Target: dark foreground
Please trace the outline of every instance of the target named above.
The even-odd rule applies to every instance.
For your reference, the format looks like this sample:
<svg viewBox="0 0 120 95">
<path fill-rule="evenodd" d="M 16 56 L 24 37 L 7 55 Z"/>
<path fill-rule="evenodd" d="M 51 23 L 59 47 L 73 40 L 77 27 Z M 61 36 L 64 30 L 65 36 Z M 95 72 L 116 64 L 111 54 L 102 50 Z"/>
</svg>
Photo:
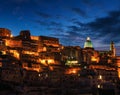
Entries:
<svg viewBox="0 0 120 95">
<path fill-rule="evenodd" d="M 59 82 L 57 81 L 51 82 L 47 80 L 43 82 L 36 84 L 38 83 L 27 83 L 27 82 L 21 85 L 21 84 L 12 83 L 2 82 L 0 84 L 0 95 L 120 95 L 116 93 L 116 90 L 111 88 L 112 89 L 103 89 L 94 87 L 90 87 L 90 85 L 88 84 L 82 84 L 79 82 L 78 81 L 73 83 L 73 81 L 64 81 L 60 82 L 59 80 Z"/>
</svg>

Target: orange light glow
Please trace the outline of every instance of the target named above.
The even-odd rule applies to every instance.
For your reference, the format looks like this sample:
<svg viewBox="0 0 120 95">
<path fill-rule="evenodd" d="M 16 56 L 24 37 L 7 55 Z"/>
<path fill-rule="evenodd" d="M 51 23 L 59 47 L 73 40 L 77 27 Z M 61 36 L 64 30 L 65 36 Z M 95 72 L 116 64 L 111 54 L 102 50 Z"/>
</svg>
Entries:
<svg viewBox="0 0 120 95">
<path fill-rule="evenodd" d="M 53 67 L 51 66 L 49 66 L 50 70 L 53 71 Z"/>
<path fill-rule="evenodd" d="M 36 52 L 27 51 L 23 51 L 23 54 L 26 54 L 38 56 L 39 54 Z"/>
<path fill-rule="evenodd" d="M 91 61 L 99 63 L 97 62 L 99 62 L 99 58 L 97 57 L 92 56 L 91 59 Z"/>
<path fill-rule="evenodd" d="M 43 70 L 40 66 L 39 64 L 32 64 L 32 67 L 28 67 L 27 63 L 23 63 L 22 66 L 24 69 L 29 70 L 40 72 Z"/>
<path fill-rule="evenodd" d="M 47 51 L 46 46 L 45 48 L 44 46 L 43 51 Z"/>
<path fill-rule="evenodd" d="M 118 68 L 118 76 L 120 79 L 120 68 Z"/>
<path fill-rule="evenodd" d="M 48 59 L 48 64 L 49 64 L 53 63 L 54 65 L 54 60 L 52 59 Z"/>
<path fill-rule="evenodd" d="M 81 68 L 70 68 L 72 69 L 68 69 L 65 73 L 66 74 L 77 74 L 80 69 Z"/>
<path fill-rule="evenodd" d="M 41 63 L 46 66 L 49 64 L 46 64 L 46 60 L 45 59 L 41 59 L 40 62 Z"/>
<path fill-rule="evenodd" d="M 2 52 L 5 56 L 6 52 L 6 51 L 2 51 Z"/>
<path fill-rule="evenodd" d="M 37 36 L 31 36 L 31 39 L 34 40 L 39 40 L 39 37 Z"/>
<path fill-rule="evenodd" d="M 54 59 L 40 59 L 40 63 L 44 64 L 46 66 L 50 64 L 55 64 L 55 63 Z"/>
<path fill-rule="evenodd" d="M 120 79 L 120 57 L 119 55 L 116 59 L 117 59 L 116 62 L 117 60 L 116 64 L 117 62 L 118 72 L 118 76 Z"/>
<path fill-rule="evenodd" d="M 74 74 L 77 72 L 77 71 L 75 69 L 70 72 Z"/>
<path fill-rule="evenodd" d="M 0 67 L 2 67 L 2 62 L 0 62 Z M 1 57 L 0 59 L 1 61 Z"/>
<path fill-rule="evenodd" d="M 10 54 L 11 52 L 15 58 L 16 57 L 18 60 L 20 57 L 20 55 L 17 50 L 10 50 Z"/>
<path fill-rule="evenodd" d="M 13 37 L 12 33 L 10 36 L 11 37 Z"/>
<path fill-rule="evenodd" d="M 22 41 L 10 40 L 5 40 L 5 44 L 6 46 L 15 47 L 21 47 L 22 45 Z"/>
</svg>

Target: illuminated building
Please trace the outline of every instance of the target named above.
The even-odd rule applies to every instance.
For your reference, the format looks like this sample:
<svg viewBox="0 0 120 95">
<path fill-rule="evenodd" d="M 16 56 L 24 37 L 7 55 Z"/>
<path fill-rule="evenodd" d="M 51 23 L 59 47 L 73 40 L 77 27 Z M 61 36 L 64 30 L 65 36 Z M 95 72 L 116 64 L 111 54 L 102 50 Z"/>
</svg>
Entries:
<svg viewBox="0 0 120 95">
<path fill-rule="evenodd" d="M 5 54 L 4 55 L 1 51 L 0 56 L 0 70 L 1 70 L 0 74 L 1 76 L 0 77 L 2 81 L 7 82 L 21 83 L 23 80 L 23 75 L 22 72 L 23 74 L 22 70 L 23 70 L 20 65 L 21 65 L 19 61 L 17 60 L 19 59 L 17 59 L 11 55 Z"/>
<path fill-rule="evenodd" d="M 111 40 L 110 49 L 110 50 L 112 57 L 115 57 L 116 55 L 116 50 L 114 44 L 113 40 L 112 42 Z"/>
<path fill-rule="evenodd" d="M 91 62 L 94 63 L 99 63 L 100 62 L 99 53 L 99 52 L 95 50 L 93 53 L 93 55 L 91 57 Z"/>
<path fill-rule="evenodd" d="M 78 75 L 78 71 L 79 72 L 81 68 L 80 67 L 82 63 L 82 50 L 80 46 L 63 46 L 61 50 L 61 64 L 65 65 L 65 67 L 69 67 L 70 68 L 66 68 L 64 73 L 67 75 Z"/>
<path fill-rule="evenodd" d="M 7 49 L 6 45 L 5 44 L 5 40 L 1 39 L 0 40 L 0 51 L 1 51 L 5 53 L 6 53 Z"/>
<path fill-rule="evenodd" d="M 21 40 L 22 38 L 22 47 L 21 56 L 21 60 L 24 61 L 24 68 L 31 70 L 29 69 L 31 69 L 35 70 L 35 69 L 36 66 L 37 68 L 38 67 L 38 69 L 36 68 L 36 69 L 37 71 L 42 71 L 40 70 L 43 68 L 39 68 L 42 67 L 39 65 L 43 64 L 44 66 L 48 66 L 48 67 L 52 64 L 60 64 L 60 58 L 59 60 L 60 56 L 59 51 L 60 53 L 59 44 L 59 40 L 57 38 L 44 36 L 31 36 L 29 31 L 21 31 L 20 35 L 19 36 Z M 31 67 L 28 68 L 27 66 L 29 62 L 29 64 L 31 63 L 31 65 L 28 65 Z M 26 63 L 27 65 L 25 65 Z M 35 66 L 33 66 L 34 64 Z"/>
<path fill-rule="evenodd" d="M 115 56 L 115 48 L 113 42 L 112 42 L 110 46 L 111 48 L 110 50 L 106 51 L 100 51 L 94 50 L 92 43 L 90 39 L 91 38 L 87 38 L 87 40 L 85 42 L 84 47 L 82 51 L 83 59 L 83 64 L 86 64 L 84 65 L 83 65 L 85 69 L 92 69 L 96 71 L 97 75 L 102 75 L 105 81 L 113 81 L 115 82 L 118 78 L 118 72 L 116 71 Z"/>
<path fill-rule="evenodd" d="M 119 79 L 120 77 L 120 56 L 117 56 L 116 59 L 116 61 L 118 73 Z"/>
<path fill-rule="evenodd" d="M 104 63 L 115 64 L 116 56 L 116 51 L 113 41 L 110 43 L 110 50 L 106 50 L 105 52 L 105 50 L 103 51 L 99 50 L 100 62 L 100 63 Z"/>
<path fill-rule="evenodd" d="M 87 37 L 87 39 L 84 44 L 84 48 L 93 48 L 93 45 L 90 39 L 90 37 Z"/>
<path fill-rule="evenodd" d="M 18 40 L 14 38 L 10 38 L 12 39 L 6 39 L 5 42 L 7 48 L 7 52 L 14 56 L 16 58 L 20 60 L 20 54 L 19 50 L 21 50 L 22 46 L 22 44 L 21 40 Z"/>
<path fill-rule="evenodd" d="M 62 50 L 61 49 L 61 54 L 62 58 L 61 56 L 61 61 L 64 62 L 65 65 L 71 66 L 75 66 L 76 64 L 76 66 L 81 64 L 82 60 L 82 54 L 81 56 L 82 51 L 81 53 L 81 48 L 78 46 L 64 46 Z"/>
<path fill-rule="evenodd" d="M 94 48 L 91 41 L 89 37 L 87 37 L 87 39 L 84 44 L 83 55 L 83 62 L 88 63 L 86 64 L 95 63 L 103 63 L 101 64 L 105 63 L 109 63 L 114 64 L 115 62 L 115 58 L 116 54 L 115 47 L 113 42 L 110 43 L 110 50 L 106 51 L 102 51 L 98 50 L 100 51 L 94 50 Z"/>
<path fill-rule="evenodd" d="M 5 28 L 0 28 L 0 38 L 4 38 L 2 39 L 6 38 L 10 38 L 12 36 L 11 31 Z"/>
<path fill-rule="evenodd" d="M 44 65 L 47 66 L 53 64 L 60 64 L 60 47 L 59 40 L 58 38 L 43 36 L 31 36 L 30 32 L 29 30 L 25 30 L 21 31 L 19 35 L 14 37 L 11 35 L 11 31 L 7 29 L 3 28 L 0 28 L 0 51 L 1 51 L 6 54 L 6 53 L 11 55 L 21 61 L 22 63 L 23 68 L 27 69 L 28 70 L 32 70 L 41 71 L 42 67 L 40 66 Z"/>
<path fill-rule="evenodd" d="M 81 71 L 81 68 L 77 67 L 69 67 L 71 68 L 68 68 L 65 70 L 65 74 L 70 75 L 70 74 L 73 75 L 78 75 L 79 77 L 79 71 Z"/>
<path fill-rule="evenodd" d="M 17 39 L 15 39 L 15 38 L 10 35 L 12 35 L 10 30 L 4 28 L 0 28 L 0 51 L 4 52 L 5 54 L 6 52 L 12 55 L 18 59 L 20 59 L 20 55 L 18 50 L 22 47 L 21 40 Z"/>
<path fill-rule="evenodd" d="M 40 51 L 40 56 L 45 58 L 43 58 L 45 61 L 46 62 L 49 64 L 60 64 L 60 48 L 59 39 L 58 38 L 43 36 L 39 36 L 40 45 L 42 45 L 39 47 L 43 49 Z"/>
<path fill-rule="evenodd" d="M 6 39 L 10 39 L 11 35 L 11 31 L 5 28 L 0 28 L 0 51 L 2 51 L 6 53 L 7 49 L 6 43 Z"/>
<path fill-rule="evenodd" d="M 92 43 L 89 36 L 88 38 L 87 36 L 87 39 L 84 44 L 84 47 L 82 51 L 83 57 L 83 62 L 87 64 L 93 63 L 91 62 L 98 63 L 99 61 L 99 55 L 98 51 L 94 50 L 93 44 Z"/>
<path fill-rule="evenodd" d="M 22 42 L 22 48 L 20 54 L 21 52 L 21 59 L 23 62 L 27 62 L 28 60 L 32 62 L 36 62 L 37 59 L 39 55 L 37 51 L 38 49 L 38 42 L 34 40 L 31 40 L 31 35 L 29 31 L 25 30 L 26 31 L 21 31 L 19 36 L 18 37 Z"/>
<path fill-rule="evenodd" d="M 28 30 L 21 31 L 19 35 L 14 37 L 14 36 L 11 35 L 11 31 L 7 29 L 1 28 L 0 29 L 0 51 L 4 54 L 6 54 L 12 56 L 15 61 L 12 62 L 15 63 L 18 61 L 20 61 L 23 68 L 27 70 L 40 72 L 47 68 L 48 69 L 52 71 L 56 70 L 54 69 L 59 69 L 61 64 L 64 64 L 68 66 L 69 67 L 68 72 L 66 69 L 66 73 L 75 73 L 80 70 L 81 70 L 81 65 L 83 65 L 85 69 L 89 68 L 90 69 L 94 69 L 99 72 L 100 69 L 100 74 L 105 71 L 106 74 L 110 74 L 106 72 L 108 72 L 109 69 L 109 72 L 115 72 L 116 68 L 115 67 L 116 65 L 114 64 L 115 60 L 115 47 L 113 42 L 111 42 L 110 49 L 111 50 L 105 51 L 100 51 L 94 50 L 94 48 L 92 42 L 88 36 L 87 39 L 84 44 L 84 48 L 83 49 L 79 46 L 61 46 L 58 38 L 43 36 L 32 36 Z M 3 66 L 2 62 L 0 62 L 0 66 L 2 67 Z M 60 70 L 57 71 L 60 72 Z"/>
<path fill-rule="evenodd" d="M 58 38 L 51 37 L 43 36 L 39 36 L 39 39 L 42 44 L 43 45 L 56 47 L 58 48 L 59 46 L 59 42 Z"/>
</svg>

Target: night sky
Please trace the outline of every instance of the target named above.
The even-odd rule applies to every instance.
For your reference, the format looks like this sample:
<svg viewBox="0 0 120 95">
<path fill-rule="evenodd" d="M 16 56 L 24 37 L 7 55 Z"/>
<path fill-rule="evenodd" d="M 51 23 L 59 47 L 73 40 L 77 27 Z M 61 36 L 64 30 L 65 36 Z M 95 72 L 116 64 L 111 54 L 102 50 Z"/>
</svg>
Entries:
<svg viewBox="0 0 120 95">
<path fill-rule="evenodd" d="M 42 35 L 46 36 L 50 36 L 59 38 L 61 44 L 66 45 L 75 45 L 83 47 L 85 41 L 88 36 L 91 38 L 94 47 L 104 47 L 109 46 L 110 42 L 113 40 L 116 46 L 120 46 L 120 0 L 0 0 L 0 27 L 3 28 L 9 28 L 14 36 L 19 35 L 20 31 L 23 30 L 30 30 L 32 36 L 33 35 L 38 36 Z"/>
</svg>

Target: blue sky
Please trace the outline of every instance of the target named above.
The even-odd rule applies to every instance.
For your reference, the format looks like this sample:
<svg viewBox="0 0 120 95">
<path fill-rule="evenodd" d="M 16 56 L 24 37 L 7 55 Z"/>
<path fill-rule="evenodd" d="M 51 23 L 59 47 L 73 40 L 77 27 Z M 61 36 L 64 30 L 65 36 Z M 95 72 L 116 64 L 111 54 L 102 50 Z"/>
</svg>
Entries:
<svg viewBox="0 0 120 95">
<path fill-rule="evenodd" d="M 109 47 L 110 42 L 113 40 L 116 46 L 120 46 L 120 0 L 0 0 L 1 1 L 0 6 L 0 27 L 3 28 L 9 28 L 14 36 L 19 35 L 20 30 L 30 30 L 31 34 L 31 35 L 35 35 L 37 36 L 42 35 L 55 37 L 59 38 L 61 44 L 66 45 L 78 45 L 82 47 L 83 47 L 85 41 L 88 36 L 90 37 L 93 43 L 94 47 Z"/>
</svg>

